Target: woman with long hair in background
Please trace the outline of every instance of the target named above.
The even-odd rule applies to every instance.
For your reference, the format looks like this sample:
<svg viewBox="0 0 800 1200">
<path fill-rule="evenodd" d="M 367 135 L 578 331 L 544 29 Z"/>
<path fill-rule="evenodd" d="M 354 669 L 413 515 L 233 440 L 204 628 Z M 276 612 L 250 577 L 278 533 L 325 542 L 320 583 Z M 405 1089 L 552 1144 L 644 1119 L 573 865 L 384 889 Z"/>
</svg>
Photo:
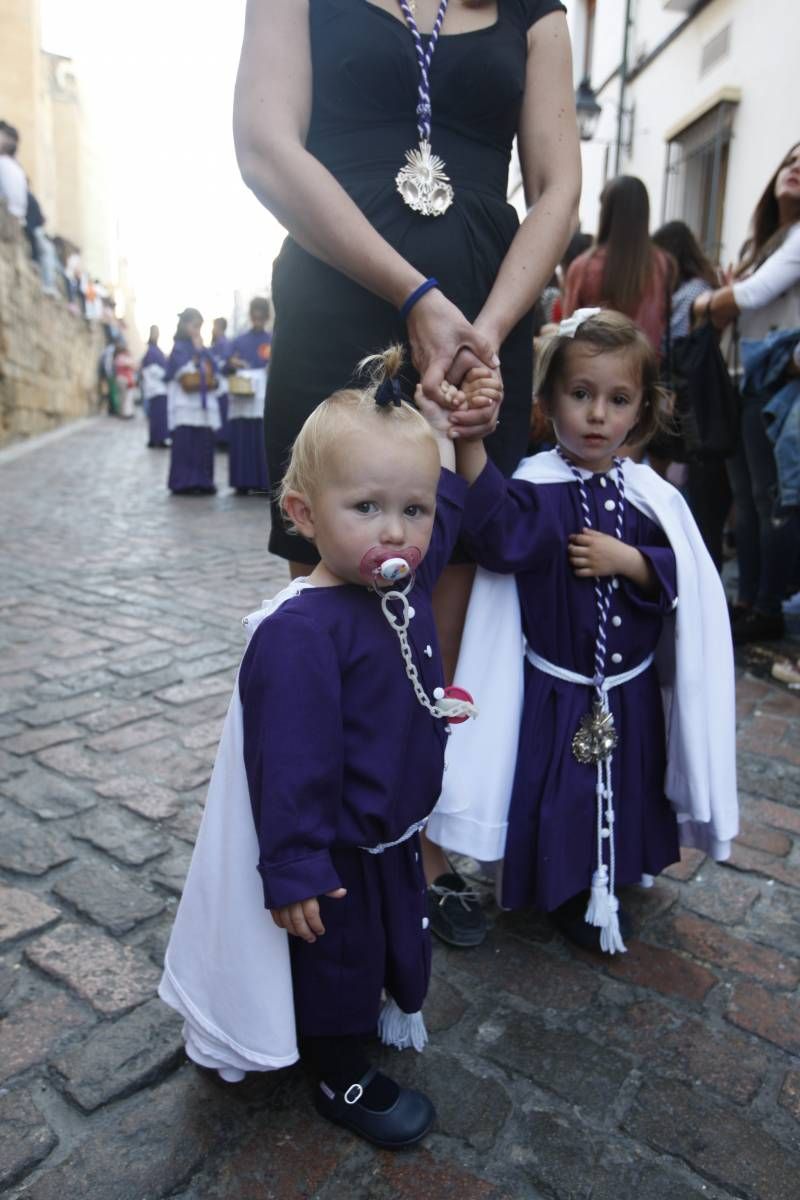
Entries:
<svg viewBox="0 0 800 1200">
<path fill-rule="evenodd" d="M 739 571 L 738 598 L 733 610 L 734 641 L 739 642 L 779 639 L 785 633 L 782 606 L 798 563 L 798 527 L 796 515 L 781 512 L 778 500 L 778 474 L 774 448 L 764 428 L 763 411 L 773 392 L 742 395 L 740 437 L 737 452 L 727 463 L 736 507 L 737 554 Z M 703 315 L 709 314 L 719 329 L 736 320 L 738 337 L 759 341 L 776 332 L 800 329 L 800 142 L 792 147 L 770 178 L 754 210 L 750 232 L 729 284 L 710 293 L 703 303 Z M 790 354 L 787 374 L 793 371 Z"/>
<path fill-rule="evenodd" d="M 656 352 L 660 353 L 668 318 L 669 296 L 672 288 L 673 268 L 668 255 L 655 244 L 649 234 L 650 205 L 646 187 L 637 177 L 622 175 L 609 181 L 602 192 L 599 225 L 596 244 L 574 260 L 567 271 L 563 309 L 565 318 L 584 306 L 613 309 L 627 315 L 647 336 Z"/>
</svg>

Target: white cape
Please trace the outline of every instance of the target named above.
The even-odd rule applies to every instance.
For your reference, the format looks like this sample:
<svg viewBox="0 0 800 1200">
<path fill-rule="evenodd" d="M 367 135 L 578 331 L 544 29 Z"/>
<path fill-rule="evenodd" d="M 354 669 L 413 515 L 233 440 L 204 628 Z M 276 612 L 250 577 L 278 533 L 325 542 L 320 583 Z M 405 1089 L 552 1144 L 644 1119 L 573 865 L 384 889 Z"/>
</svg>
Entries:
<svg viewBox="0 0 800 1200">
<path fill-rule="evenodd" d="M 666 620 L 656 653 L 667 735 L 665 792 L 677 814 L 681 844 L 703 850 L 720 861 L 728 857 L 738 826 L 736 771 L 734 669 L 729 622 L 723 586 L 681 494 L 649 468 L 624 459 L 625 498 L 663 529 L 676 556 L 679 603 Z M 441 846 L 488 863 L 503 859 L 523 700 L 523 633 L 514 575 L 498 575 L 479 568 L 472 590 L 455 678 L 474 694 L 482 719 L 451 727 L 442 795 L 428 823 L 428 837 Z M 539 484 L 572 482 L 574 477 L 559 455 L 554 450 L 523 460 L 514 477 Z"/>
<path fill-rule="evenodd" d="M 277 927 L 264 906 L 263 887 L 257 868 L 259 851 L 243 757 L 243 723 L 237 676 L 212 774 L 204 814 L 165 957 L 159 997 L 183 1016 L 187 1055 L 201 1065 L 219 1070 L 223 1077 L 234 1081 L 246 1072 L 283 1068 L 298 1060 L 287 932 Z M 297 579 L 244 621 L 249 636 L 264 618 L 306 585 Z"/>
</svg>

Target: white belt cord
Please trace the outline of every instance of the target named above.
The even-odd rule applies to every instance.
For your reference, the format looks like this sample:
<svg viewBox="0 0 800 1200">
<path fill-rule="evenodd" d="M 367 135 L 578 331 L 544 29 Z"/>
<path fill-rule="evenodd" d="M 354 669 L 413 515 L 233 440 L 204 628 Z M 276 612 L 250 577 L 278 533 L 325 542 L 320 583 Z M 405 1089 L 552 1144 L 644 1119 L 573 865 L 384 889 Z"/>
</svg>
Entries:
<svg viewBox="0 0 800 1200">
<path fill-rule="evenodd" d="M 625 672 L 613 675 L 606 676 L 598 683 L 594 678 L 586 676 L 559 666 L 540 656 L 526 642 L 525 647 L 525 655 L 529 662 L 544 673 L 567 682 L 593 687 L 599 687 L 604 692 L 628 682 L 644 672 L 654 662 L 654 654 L 650 653 L 641 663 Z"/>
<path fill-rule="evenodd" d="M 380 855 L 389 849 L 399 845 L 405 842 L 424 829 L 430 818 L 426 816 L 425 818 L 413 824 L 397 839 L 393 841 L 385 843 L 380 843 L 373 847 L 359 846 L 358 848 L 372 855 Z"/>
<path fill-rule="evenodd" d="M 590 899 L 586 914 L 587 923 L 601 927 L 600 940 L 601 948 L 608 952 L 624 951 L 625 947 L 619 934 L 616 916 L 619 906 L 615 891 L 615 818 L 611 769 L 613 757 L 613 751 L 597 762 L 596 798 L 597 802 L 597 868 L 593 876 Z M 654 662 L 653 652 L 630 670 L 613 675 L 592 678 L 558 666 L 538 654 L 525 642 L 525 656 L 534 667 L 557 679 L 594 688 L 605 710 L 609 709 L 608 692 L 642 674 Z M 609 867 L 605 866 L 603 859 L 603 838 L 609 840 Z"/>
</svg>

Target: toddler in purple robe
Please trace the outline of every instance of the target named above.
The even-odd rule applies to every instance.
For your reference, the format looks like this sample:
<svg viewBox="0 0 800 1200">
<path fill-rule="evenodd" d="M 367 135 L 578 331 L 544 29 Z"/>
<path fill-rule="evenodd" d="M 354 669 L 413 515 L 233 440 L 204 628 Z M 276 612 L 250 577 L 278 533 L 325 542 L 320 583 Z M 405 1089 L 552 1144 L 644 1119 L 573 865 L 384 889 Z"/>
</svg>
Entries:
<svg viewBox="0 0 800 1200">
<path fill-rule="evenodd" d="M 364 1040 L 379 1028 L 385 1042 L 421 1049 L 426 1037 L 420 1012 L 430 975 L 430 939 L 418 837 L 440 793 L 449 718 L 473 712 L 470 703 L 446 696 L 431 603 L 432 589 L 458 536 L 466 484 L 442 465 L 455 462 L 452 441 L 434 434 L 422 416 L 401 398 L 396 376 L 402 353 L 396 348 L 373 360 L 373 386 L 336 392 L 310 415 L 297 437 L 280 492 L 280 504 L 295 533 L 313 542 L 322 560 L 256 628 L 243 660 L 238 681 L 243 713 L 244 760 L 259 845 L 264 902 L 276 924 L 289 932 L 294 1005 L 301 1051 L 316 1073 L 315 1104 L 322 1115 L 389 1149 L 414 1143 L 430 1129 L 434 1108 L 423 1094 L 403 1088 L 368 1064 Z"/>
<path fill-rule="evenodd" d="M 565 936 L 585 947 L 621 953 L 629 924 L 617 901 L 615 885 L 647 882 L 679 857 L 679 820 L 683 840 L 724 859 L 736 826 L 730 643 L 714 627 L 726 625 L 722 588 L 683 499 L 648 468 L 618 457 L 650 436 L 661 419 L 657 361 L 647 340 L 626 316 L 584 309 L 563 325 L 542 355 L 536 384 L 540 403 L 553 426 L 557 449 L 524 461 L 514 478 L 505 480 L 488 459 L 480 439 L 456 441 L 458 471 L 469 483 L 461 538 L 481 568 L 470 605 L 458 669 L 469 676 L 483 718 L 450 739 L 444 793 L 426 831 L 433 842 L 486 862 L 502 860 L 499 900 L 506 909 L 532 904 L 549 912 Z M 461 388 L 491 397 L 492 383 L 477 370 Z M 416 397 L 438 430 L 446 427 L 447 413 Z M 655 658 L 679 665 L 675 680 L 660 679 Z M 668 770 L 663 684 L 666 688 L 673 758 Z M 690 694 L 697 717 L 680 720 Z M 698 651 L 687 667 L 685 652 L 694 636 Z M 677 650 L 676 617 L 682 621 L 681 647 Z M 681 608 L 676 610 L 678 573 L 681 578 Z"/>
</svg>

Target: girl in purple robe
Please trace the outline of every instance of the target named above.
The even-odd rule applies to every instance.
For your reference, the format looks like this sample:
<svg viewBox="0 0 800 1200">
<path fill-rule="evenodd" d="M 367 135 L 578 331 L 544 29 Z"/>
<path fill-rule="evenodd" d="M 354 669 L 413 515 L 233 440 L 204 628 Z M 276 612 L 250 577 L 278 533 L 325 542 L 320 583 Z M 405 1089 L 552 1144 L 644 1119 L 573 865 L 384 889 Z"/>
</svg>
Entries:
<svg viewBox="0 0 800 1200">
<path fill-rule="evenodd" d="M 228 439 L 229 445 L 229 482 L 239 495 L 245 495 L 250 491 L 266 492 L 269 488 L 264 433 L 264 410 L 271 345 L 271 334 L 265 329 L 271 314 L 269 300 L 255 297 L 250 304 L 251 329 L 233 340 L 226 371 L 235 375 L 236 379 L 249 388 L 249 394 L 237 393 L 232 382 L 229 403 Z"/>
<path fill-rule="evenodd" d="M 386 1044 L 421 1049 L 427 1041 L 421 1011 L 430 975 L 430 941 L 419 837 L 441 789 L 448 721 L 475 714 L 466 692 L 446 689 L 430 597 L 458 536 L 466 484 L 456 476 L 452 441 L 434 435 L 424 418 L 402 399 L 397 378 L 403 353 L 396 347 L 373 360 L 373 386 L 336 392 L 309 415 L 295 442 L 279 497 L 292 531 L 314 544 L 321 561 L 245 622 L 250 633 L 216 762 L 203 822 L 167 953 L 160 995 L 184 1016 L 187 1054 L 230 1080 L 293 1062 L 295 1021 L 301 1054 L 316 1075 L 315 1104 L 321 1115 L 390 1150 L 412 1144 L 427 1134 L 435 1113 L 427 1096 L 401 1087 L 369 1064 L 365 1040 L 378 1031 Z"/>
<path fill-rule="evenodd" d="M 159 330 L 155 325 L 150 327 L 147 349 L 141 361 L 139 372 L 142 397 L 148 417 L 149 437 L 147 444 L 149 448 L 163 447 L 168 444 L 169 432 L 167 422 L 167 387 L 165 379 L 168 358 L 158 346 Z"/>
<path fill-rule="evenodd" d="M 723 590 L 688 509 L 675 489 L 624 456 L 626 446 L 646 440 L 660 419 L 656 356 L 646 339 L 627 317 L 586 309 L 567 320 L 543 353 L 538 380 L 538 399 L 554 427 L 558 448 L 525 461 L 509 481 L 487 459 L 481 440 L 457 441 L 458 470 L 470 483 L 461 536 L 481 568 L 471 603 L 458 671 L 469 671 L 482 721 L 450 739 L 444 793 L 427 831 L 436 843 L 484 861 L 502 860 L 499 902 L 512 910 L 530 904 L 550 912 L 563 934 L 584 947 L 622 952 L 629 924 L 619 908 L 615 887 L 649 881 L 679 857 L 679 839 L 724 859 L 737 827 L 731 646 Z"/>
<path fill-rule="evenodd" d="M 167 386 L 167 418 L 172 441 L 168 487 L 175 494 L 212 494 L 216 492 L 214 484 L 214 436 L 220 425 L 219 412 L 215 393 L 216 377 L 213 360 L 207 350 L 203 349 L 201 334 L 203 317 L 195 308 L 186 308 L 179 316 L 174 345 L 168 360 L 165 375 Z"/>
</svg>

